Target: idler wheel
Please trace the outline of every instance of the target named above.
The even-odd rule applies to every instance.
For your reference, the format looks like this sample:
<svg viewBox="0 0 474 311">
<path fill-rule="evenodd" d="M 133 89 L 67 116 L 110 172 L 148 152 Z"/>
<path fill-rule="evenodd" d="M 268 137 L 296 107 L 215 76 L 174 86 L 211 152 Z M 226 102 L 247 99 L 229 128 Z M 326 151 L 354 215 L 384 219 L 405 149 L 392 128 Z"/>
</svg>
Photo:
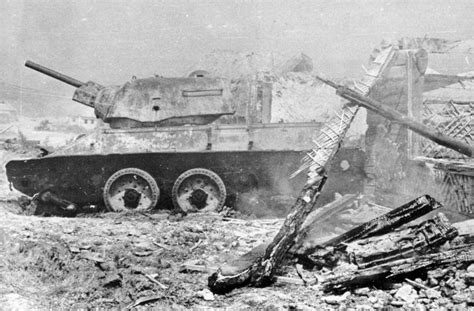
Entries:
<svg viewBox="0 0 474 311">
<path fill-rule="evenodd" d="M 152 176 L 143 170 L 135 168 L 125 168 L 114 173 L 107 181 L 104 187 L 103 196 L 106 208 L 110 211 L 123 211 L 127 210 L 148 211 L 154 208 L 159 200 L 160 192 L 158 185 Z"/>
<path fill-rule="evenodd" d="M 176 209 L 186 212 L 201 211 L 218 211 L 222 209 L 224 205 L 226 197 L 226 189 L 223 181 L 217 174 L 207 169 L 201 168 L 195 168 L 187 171 L 180 175 L 176 180 L 172 189 L 172 201 Z"/>
</svg>

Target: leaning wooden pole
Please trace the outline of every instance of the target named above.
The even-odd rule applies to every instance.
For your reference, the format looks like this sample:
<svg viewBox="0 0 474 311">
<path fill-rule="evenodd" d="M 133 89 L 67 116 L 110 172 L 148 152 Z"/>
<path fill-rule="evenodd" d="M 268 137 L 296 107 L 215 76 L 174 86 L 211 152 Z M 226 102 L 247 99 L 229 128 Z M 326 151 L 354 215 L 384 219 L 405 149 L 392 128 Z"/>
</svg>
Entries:
<svg viewBox="0 0 474 311">
<path fill-rule="evenodd" d="M 399 112 L 392 108 L 355 91 L 341 85 L 337 85 L 337 84 L 324 78 L 318 77 L 318 79 L 331 86 L 337 89 L 337 94 L 347 100 L 371 110 L 381 115 L 390 120 L 406 126 L 411 130 L 441 145 L 461 153 L 470 157 L 474 157 L 474 147 L 460 141 L 435 130 L 423 124 L 418 122 L 414 119 Z"/>
<path fill-rule="evenodd" d="M 326 167 L 330 166 L 330 161 L 338 150 L 349 127 L 358 110 L 358 106 L 347 102 L 336 116 L 326 123 L 319 136 L 312 151 L 303 159 L 304 163 L 294 175 L 308 168 L 307 181 L 280 230 L 267 248 L 263 257 L 258 259 L 242 272 L 235 275 L 227 276 L 222 274 L 219 270 L 210 276 L 208 282 L 209 287 L 214 293 L 223 294 L 236 288 L 248 285 L 260 287 L 270 284 L 273 280 L 276 270 L 281 264 L 285 256 L 294 243 L 306 218 L 313 210 L 326 180 Z M 396 53 L 392 46 L 380 51 L 379 55 L 373 62 L 370 69 L 370 74 L 365 75 L 362 81 L 366 87 L 364 93 L 368 94 L 372 86 L 382 77 Z"/>
</svg>

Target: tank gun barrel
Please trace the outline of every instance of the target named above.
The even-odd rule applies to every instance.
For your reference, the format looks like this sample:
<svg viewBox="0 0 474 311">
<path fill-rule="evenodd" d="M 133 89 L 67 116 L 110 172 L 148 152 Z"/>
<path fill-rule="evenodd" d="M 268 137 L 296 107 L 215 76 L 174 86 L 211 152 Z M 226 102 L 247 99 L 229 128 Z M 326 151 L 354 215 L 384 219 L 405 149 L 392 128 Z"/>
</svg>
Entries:
<svg viewBox="0 0 474 311">
<path fill-rule="evenodd" d="M 85 83 L 60 73 L 56 71 L 35 63 L 29 60 L 25 62 L 25 66 L 32 69 L 44 74 L 61 81 L 65 83 L 75 87 L 78 88 L 84 85 Z"/>
</svg>

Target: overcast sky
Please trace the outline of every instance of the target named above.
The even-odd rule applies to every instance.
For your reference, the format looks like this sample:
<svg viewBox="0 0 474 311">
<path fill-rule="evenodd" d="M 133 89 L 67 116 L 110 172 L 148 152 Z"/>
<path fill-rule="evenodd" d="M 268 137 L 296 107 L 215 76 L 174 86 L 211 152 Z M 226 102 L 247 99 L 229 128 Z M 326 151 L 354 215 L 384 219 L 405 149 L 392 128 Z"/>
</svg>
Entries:
<svg viewBox="0 0 474 311">
<path fill-rule="evenodd" d="M 474 0 L 406 0 L 400 1 L 380 0 L 364 1 L 334 0 L 283 1 L 267 0 L 254 1 L 246 0 L 203 0 L 141 1 L 135 0 L 59 1 L 40 1 L 0 0 L 0 65 L 3 73 L 0 81 L 25 86 L 71 97 L 73 88 L 61 84 L 23 67 L 24 60 L 29 59 L 85 81 L 92 80 L 102 84 L 121 84 L 132 76 L 145 77 L 155 73 L 167 76 L 182 76 L 204 55 L 216 49 L 222 49 L 246 52 L 275 52 L 291 55 L 303 52 L 313 59 L 315 70 L 334 76 L 358 77 L 373 46 L 377 45 L 383 37 L 398 38 L 405 36 L 420 37 L 427 36 L 451 39 L 473 39 L 474 19 Z"/>
</svg>

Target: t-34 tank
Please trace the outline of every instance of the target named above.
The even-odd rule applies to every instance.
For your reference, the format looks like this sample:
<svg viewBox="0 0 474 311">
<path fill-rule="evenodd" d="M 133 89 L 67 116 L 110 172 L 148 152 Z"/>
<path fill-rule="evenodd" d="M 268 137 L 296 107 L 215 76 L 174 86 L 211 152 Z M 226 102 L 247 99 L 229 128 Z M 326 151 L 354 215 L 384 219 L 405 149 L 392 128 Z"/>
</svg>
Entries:
<svg viewBox="0 0 474 311">
<path fill-rule="evenodd" d="M 186 212 L 197 210 L 220 210 L 225 204 L 231 206 L 243 201 L 271 205 L 277 204 L 279 199 L 295 197 L 304 183 L 304 175 L 290 180 L 289 175 L 297 169 L 303 156 L 321 127 L 321 123 L 314 122 L 296 123 L 270 123 L 271 97 L 271 83 L 252 78 L 247 81 L 248 93 L 244 116 L 234 116 L 236 98 L 231 93 L 229 81 L 208 76 L 198 71 L 189 77 L 177 78 L 154 77 L 142 79 L 133 79 L 121 86 L 103 86 L 93 82 L 84 83 L 27 60 L 26 66 L 76 87 L 73 100 L 93 108 L 96 116 L 104 122 L 94 133 L 81 138 L 53 153 L 39 158 L 9 161 L 6 166 L 8 180 L 14 188 L 29 196 L 48 190 L 77 205 L 100 204 L 105 203 L 107 209 L 117 211 L 130 209 L 142 210 L 171 206 Z M 335 181 L 333 185 L 328 184 L 326 193 L 327 201 L 331 200 L 335 191 L 343 193 L 357 185 L 363 176 L 363 158 L 360 151 L 343 150 L 338 154 L 339 162 L 345 160 L 352 164 L 349 171 L 346 166 L 338 173 L 338 166 L 333 174 Z M 285 214 L 284 209 L 275 214 Z"/>
</svg>

